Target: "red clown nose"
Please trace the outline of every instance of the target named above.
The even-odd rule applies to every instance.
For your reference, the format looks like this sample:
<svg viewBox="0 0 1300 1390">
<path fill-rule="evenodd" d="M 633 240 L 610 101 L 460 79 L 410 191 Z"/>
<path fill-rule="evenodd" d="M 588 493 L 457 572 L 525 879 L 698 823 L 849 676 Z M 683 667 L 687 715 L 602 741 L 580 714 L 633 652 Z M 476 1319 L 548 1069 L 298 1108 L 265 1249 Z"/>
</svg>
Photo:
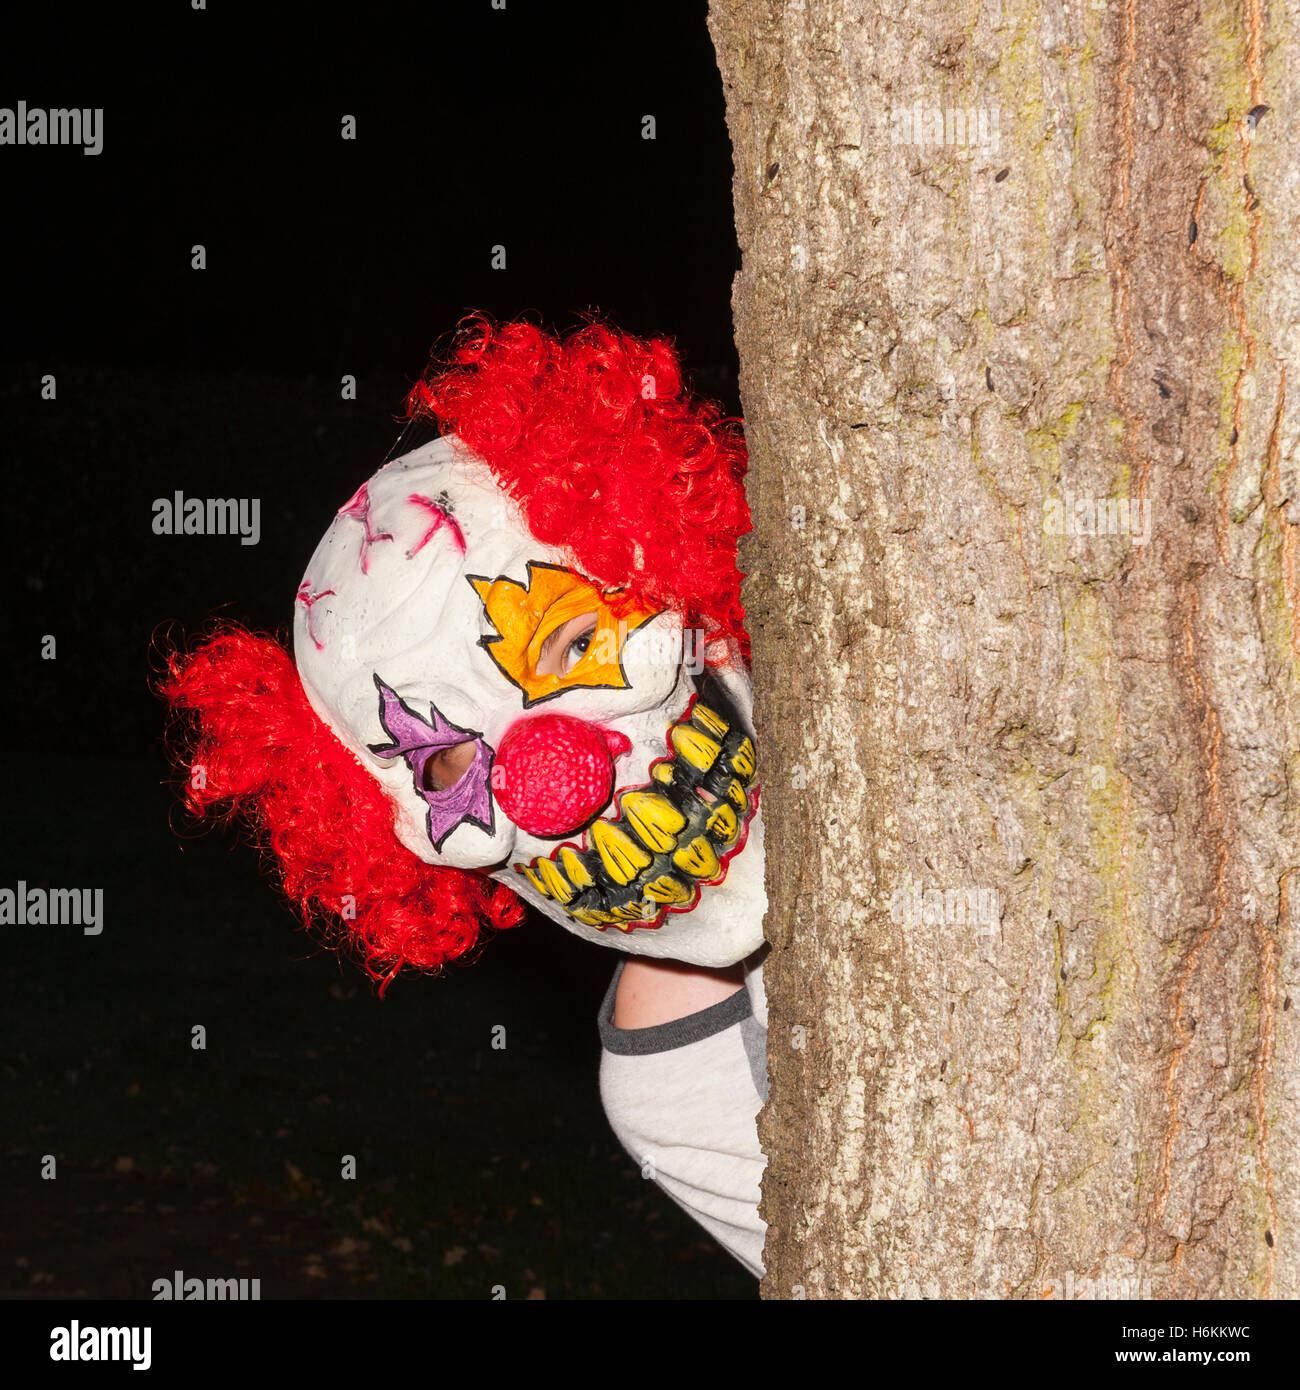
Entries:
<svg viewBox="0 0 1300 1390">
<path fill-rule="evenodd" d="M 518 721 L 504 734 L 496 753 L 492 782 L 498 803 L 509 818 L 526 833 L 555 839 L 575 832 L 590 822 L 609 803 L 614 787 L 614 758 L 631 750 L 631 742 L 623 735 L 565 714 L 546 714 Z"/>
</svg>

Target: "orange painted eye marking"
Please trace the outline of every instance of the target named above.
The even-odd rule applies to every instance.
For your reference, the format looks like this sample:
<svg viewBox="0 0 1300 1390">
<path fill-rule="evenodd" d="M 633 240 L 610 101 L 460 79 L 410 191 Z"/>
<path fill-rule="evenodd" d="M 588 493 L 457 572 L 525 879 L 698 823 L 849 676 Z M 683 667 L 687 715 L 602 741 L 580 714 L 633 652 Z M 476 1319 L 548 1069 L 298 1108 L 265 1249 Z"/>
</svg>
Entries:
<svg viewBox="0 0 1300 1390">
<path fill-rule="evenodd" d="M 498 634 L 479 641 L 506 677 L 524 693 L 526 707 L 576 687 L 626 688 L 628 684 L 621 665 L 622 649 L 627 637 L 662 611 L 633 605 L 616 617 L 607 599 L 595 585 L 568 569 L 541 562 L 528 562 L 528 582 L 526 586 L 504 576 L 492 579 L 468 576 Z M 539 674 L 537 669 L 546 639 L 572 619 L 593 614 L 596 621 L 586 649 L 566 674 Z"/>
</svg>

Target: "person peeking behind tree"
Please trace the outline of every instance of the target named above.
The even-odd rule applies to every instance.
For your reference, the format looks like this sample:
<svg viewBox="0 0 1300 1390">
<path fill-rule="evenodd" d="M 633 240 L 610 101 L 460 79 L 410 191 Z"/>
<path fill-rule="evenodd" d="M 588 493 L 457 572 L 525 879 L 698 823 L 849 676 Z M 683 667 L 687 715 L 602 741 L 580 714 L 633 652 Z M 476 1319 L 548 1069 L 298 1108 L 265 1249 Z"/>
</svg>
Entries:
<svg viewBox="0 0 1300 1390">
<path fill-rule="evenodd" d="M 331 921 L 383 992 L 404 967 L 436 972 L 494 931 L 518 925 L 527 903 L 569 931 L 621 955 L 599 1014 L 602 1101 L 614 1132 L 639 1167 L 756 1275 L 763 1274 L 757 1113 L 767 1094 L 763 842 L 737 538 L 749 529 L 743 435 L 712 403 L 689 396 L 671 343 L 630 336 L 596 320 L 561 338 L 521 320 L 498 325 L 478 314 L 463 323 L 448 362 L 429 371 L 408 398 L 409 425 L 393 457 L 340 508 L 309 562 L 294 605 L 293 656 L 274 639 L 225 623 L 191 651 L 171 653 L 161 688 L 188 731 L 179 743 L 191 811 L 244 816 L 274 850 L 284 889 L 310 922 Z"/>
</svg>

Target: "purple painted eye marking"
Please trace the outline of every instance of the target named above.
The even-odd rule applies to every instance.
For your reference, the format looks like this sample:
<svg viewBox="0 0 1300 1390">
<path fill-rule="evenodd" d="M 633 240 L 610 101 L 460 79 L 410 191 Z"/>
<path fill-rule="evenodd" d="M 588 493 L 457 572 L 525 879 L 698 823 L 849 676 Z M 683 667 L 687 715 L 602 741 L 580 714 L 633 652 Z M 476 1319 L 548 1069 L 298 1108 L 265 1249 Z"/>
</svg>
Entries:
<svg viewBox="0 0 1300 1390">
<path fill-rule="evenodd" d="M 360 522 L 364 529 L 360 558 L 362 574 L 368 573 L 368 553 L 370 545 L 375 542 L 394 539 L 390 532 L 372 532 L 369 516 L 371 504 L 368 495 L 368 483 L 363 483 L 353 496 L 336 514 L 341 517 L 348 517 Z"/>
<path fill-rule="evenodd" d="M 462 530 L 452 514 L 449 496 L 444 491 L 436 501 L 417 494 L 410 495 L 408 501 L 429 511 L 433 517 L 432 524 L 417 545 L 407 552 L 408 559 L 416 555 L 445 524 L 450 530 L 455 544 L 462 555 L 466 552 L 466 544 Z"/>
<path fill-rule="evenodd" d="M 307 610 L 307 626 L 308 634 L 319 652 L 324 650 L 324 644 L 317 639 L 312 628 L 312 616 L 311 609 L 316 602 L 325 597 L 334 595 L 335 591 L 328 590 L 312 593 L 310 581 L 305 579 L 300 585 L 296 597 L 296 601 L 303 604 Z"/>
<path fill-rule="evenodd" d="M 369 745 L 370 751 L 383 758 L 404 757 L 413 773 L 415 789 L 428 805 L 427 831 L 436 851 L 440 852 L 446 839 L 461 823 L 470 822 L 490 834 L 494 833 L 494 814 L 490 788 L 490 774 L 494 751 L 477 733 L 454 726 L 430 703 L 431 723 L 412 711 L 376 673 L 373 678 L 380 697 L 379 718 L 392 743 Z M 432 791 L 423 784 L 427 761 L 441 750 L 472 740 L 475 745 L 474 757 L 467 770 L 452 787 Z"/>
</svg>

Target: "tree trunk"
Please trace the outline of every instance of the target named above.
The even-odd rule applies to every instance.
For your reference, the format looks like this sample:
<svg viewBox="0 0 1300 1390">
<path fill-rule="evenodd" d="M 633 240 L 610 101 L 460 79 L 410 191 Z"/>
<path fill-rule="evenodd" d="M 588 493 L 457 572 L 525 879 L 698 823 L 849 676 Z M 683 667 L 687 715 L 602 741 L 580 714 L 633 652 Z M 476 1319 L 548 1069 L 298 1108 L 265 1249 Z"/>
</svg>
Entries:
<svg viewBox="0 0 1300 1390">
<path fill-rule="evenodd" d="M 1300 1295 L 1300 877 L 1300 499 L 1295 349 L 1300 318 L 1297 5 L 1118 4 L 713 0 L 710 24 L 726 91 L 742 269 L 733 290 L 756 527 L 741 556 L 753 642 L 767 840 L 771 1098 L 759 1122 L 766 1153 L 767 1297 L 1295 1297 Z"/>
</svg>

